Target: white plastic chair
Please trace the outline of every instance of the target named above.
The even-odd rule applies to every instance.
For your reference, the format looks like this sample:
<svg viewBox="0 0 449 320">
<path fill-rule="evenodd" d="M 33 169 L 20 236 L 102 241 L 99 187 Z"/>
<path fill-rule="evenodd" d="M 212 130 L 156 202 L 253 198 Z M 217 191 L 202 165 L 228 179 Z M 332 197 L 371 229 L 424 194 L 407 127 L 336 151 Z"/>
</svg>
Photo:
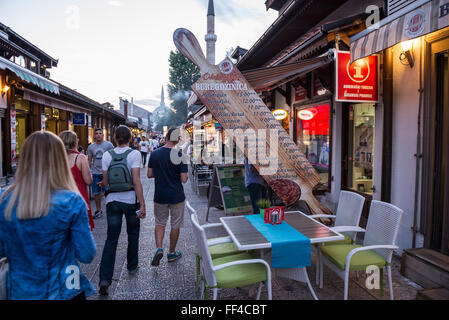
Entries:
<svg viewBox="0 0 449 320">
<path fill-rule="evenodd" d="M 379 201 L 373 200 L 371 204 L 369 216 L 366 231 L 358 227 L 340 227 L 334 228 L 341 232 L 365 232 L 363 246 L 347 245 L 338 245 L 326 247 L 321 247 L 321 263 L 324 263 L 344 280 L 344 299 L 347 300 L 348 294 L 349 273 L 351 269 L 351 261 L 356 253 L 369 254 L 375 253 L 377 257 L 385 260 L 385 266 L 381 269 L 386 268 L 388 273 L 389 291 L 391 301 L 394 297 L 393 292 L 391 266 L 393 251 L 397 249 L 396 242 L 400 224 L 403 214 L 403 210 L 391 204 Z M 345 260 L 344 268 L 339 267 L 326 257 L 324 250 L 329 251 L 334 249 L 346 251 L 350 249 Z M 366 267 L 374 263 L 369 262 L 371 258 L 366 258 Z M 357 267 L 365 267 L 363 263 Z M 382 284 L 382 274 L 380 280 Z M 334 260 L 337 257 L 333 256 Z"/>
<path fill-rule="evenodd" d="M 231 237 L 227 236 L 226 237 L 222 237 L 207 239 L 207 244 L 208 248 L 212 250 L 211 254 L 212 258 L 217 257 L 222 257 L 227 255 L 238 254 L 239 252 L 237 247 L 233 243 Z M 200 265 L 201 255 L 196 251 L 196 291 L 198 291 L 198 286 L 202 275 Z M 224 228 L 222 223 L 210 223 L 201 225 L 202 229 Z M 196 210 L 192 209 L 188 201 L 186 201 L 186 205 L 190 214 L 195 216 L 197 222 L 199 220 Z"/>
<path fill-rule="evenodd" d="M 254 282 L 260 282 L 257 295 L 257 300 L 260 299 L 261 290 L 263 282 L 264 281 L 268 291 L 268 299 L 272 300 L 271 279 L 271 269 L 267 262 L 261 259 L 249 259 L 237 260 L 221 264 L 215 265 L 211 257 L 208 247 L 208 245 L 204 228 L 200 226 L 194 209 L 190 206 L 189 202 L 185 204 L 190 213 L 190 217 L 192 224 L 194 233 L 197 241 L 199 254 L 202 256 L 201 263 L 202 272 L 204 275 L 204 281 L 202 281 L 202 287 L 201 293 L 205 292 L 207 288 L 213 288 L 213 299 L 217 301 L 219 285 L 218 286 L 216 273 L 221 270 L 237 266 L 252 265 L 262 264 L 266 269 L 266 280 Z M 233 256 L 236 257 L 242 256 L 249 257 L 251 256 L 245 253 Z M 235 270 L 234 274 L 239 275 L 239 270 Z"/>
<path fill-rule="evenodd" d="M 345 191 L 341 191 L 339 198 L 337 209 L 335 215 L 312 215 L 313 218 L 326 218 L 335 219 L 334 226 L 330 229 L 339 232 L 337 227 L 347 226 L 348 227 L 358 227 L 366 198 L 354 192 Z M 320 251 L 318 246 L 312 246 L 312 249 L 316 255 L 316 284 L 322 288 L 322 270 L 320 260 Z M 346 232 L 346 236 L 350 238 L 355 242 L 357 232 Z M 338 241 L 334 243 L 328 243 L 327 245 L 342 243 Z M 347 241 L 348 239 L 342 240 Z"/>
</svg>

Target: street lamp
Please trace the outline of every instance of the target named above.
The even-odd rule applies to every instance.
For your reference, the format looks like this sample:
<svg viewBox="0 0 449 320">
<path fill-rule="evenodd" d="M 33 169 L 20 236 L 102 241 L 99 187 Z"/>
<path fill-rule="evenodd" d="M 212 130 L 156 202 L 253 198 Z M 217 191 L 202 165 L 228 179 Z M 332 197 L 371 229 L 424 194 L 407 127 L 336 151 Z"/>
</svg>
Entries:
<svg viewBox="0 0 449 320">
<path fill-rule="evenodd" d="M 1 91 L 1 94 L 2 98 L 3 98 L 5 94 L 9 91 L 10 87 L 8 85 L 4 85 L 4 86 Z"/>
</svg>

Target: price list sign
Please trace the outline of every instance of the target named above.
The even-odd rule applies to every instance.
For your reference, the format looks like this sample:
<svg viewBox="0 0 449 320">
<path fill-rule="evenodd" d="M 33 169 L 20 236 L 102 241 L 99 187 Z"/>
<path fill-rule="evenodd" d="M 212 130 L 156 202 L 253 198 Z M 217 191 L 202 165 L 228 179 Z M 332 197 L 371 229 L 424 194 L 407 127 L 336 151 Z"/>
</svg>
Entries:
<svg viewBox="0 0 449 320">
<path fill-rule="evenodd" d="M 185 29 L 177 29 L 174 34 L 174 42 L 179 51 L 200 68 L 201 78 L 191 87 L 215 118 L 223 127 L 228 135 L 232 135 L 237 144 L 249 160 L 255 167 L 286 206 L 290 206 L 300 199 L 306 201 L 315 214 L 331 212 L 313 196 L 312 190 L 320 181 L 319 175 L 289 136 L 242 74 L 229 59 L 225 59 L 217 67 L 208 63 L 195 36 L 189 31 Z M 253 161 L 256 154 L 261 154 L 260 149 L 264 150 L 263 155 L 270 154 Z"/>
</svg>

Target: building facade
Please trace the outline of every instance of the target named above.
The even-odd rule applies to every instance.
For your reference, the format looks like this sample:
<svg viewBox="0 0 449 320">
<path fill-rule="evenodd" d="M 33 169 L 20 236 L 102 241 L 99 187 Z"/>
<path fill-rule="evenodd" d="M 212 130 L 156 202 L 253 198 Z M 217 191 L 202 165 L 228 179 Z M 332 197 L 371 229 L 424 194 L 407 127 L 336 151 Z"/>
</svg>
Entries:
<svg viewBox="0 0 449 320">
<path fill-rule="evenodd" d="M 1 149 L 0 178 L 3 184 L 8 178 L 14 174 L 20 155 L 21 148 L 26 138 L 32 133 L 39 130 L 47 130 L 57 134 L 65 130 L 72 130 L 78 133 L 81 147 L 87 149 L 88 144 L 93 142 L 94 128 L 102 128 L 105 132 L 105 137 L 111 139 L 115 125 L 124 124 L 126 119 L 119 113 L 51 79 L 49 71 L 52 67 L 57 67 L 58 61 L 16 33 L 10 28 L 0 23 L 0 89 L 1 93 L 0 104 Z"/>
<path fill-rule="evenodd" d="M 449 203 L 448 142 L 449 130 L 447 93 L 449 36 L 449 0 L 424 1 L 303 1 L 273 0 L 266 2 L 267 9 L 279 11 L 279 17 L 243 56 L 239 55 L 237 65 L 271 110 L 282 109 L 288 113 L 288 130 L 291 137 L 301 148 L 323 179 L 314 192 L 333 210 L 343 189 L 353 191 L 364 196 L 367 200 L 362 219 L 362 226 L 366 223 L 371 199 L 390 202 L 404 210 L 397 241 L 400 253 L 407 249 L 424 247 L 449 255 Z M 369 100 L 359 92 L 369 87 L 340 87 L 351 67 L 355 78 L 368 70 L 378 73 L 374 78 L 375 92 Z M 341 69 L 342 62 L 348 58 L 348 67 Z"/>
</svg>

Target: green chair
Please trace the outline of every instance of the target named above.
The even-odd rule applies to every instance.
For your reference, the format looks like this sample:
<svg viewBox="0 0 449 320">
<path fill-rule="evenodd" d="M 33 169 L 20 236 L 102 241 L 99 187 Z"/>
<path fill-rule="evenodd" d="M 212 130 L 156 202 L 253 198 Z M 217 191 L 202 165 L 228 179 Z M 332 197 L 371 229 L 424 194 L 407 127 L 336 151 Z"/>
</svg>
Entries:
<svg viewBox="0 0 449 320">
<path fill-rule="evenodd" d="M 393 251 L 399 248 L 395 245 L 403 212 L 403 211 L 395 206 L 384 202 L 373 200 L 371 204 L 370 212 L 363 242 L 363 246 L 351 244 L 345 244 L 325 246 L 320 247 L 321 257 L 320 262 L 325 264 L 344 280 L 344 299 L 348 300 L 349 271 L 365 271 L 369 267 L 374 266 L 380 268 L 380 280 L 381 289 L 383 289 L 383 269 L 387 269 L 389 285 L 390 299 L 394 299 L 393 295 L 391 263 Z M 337 227 L 339 232 L 347 231 L 350 232 L 356 231 L 362 233 L 363 229 L 356 227 Z M 322 271 L 323 267 L 321 264 L 320 268 Z M 322 286 L 322 276 L 321 278 L 321 288 Z"/>
<path fill-rule="evenodd" d="M 354 192 L 345 191 L 341 191 L 336 212 L 336 215 L 312 215 L 313 218 L 326 218 L 335 219 L 335 221 L 332 230 L 339 232 L 339 228 L 343 226 L 346 227 L 358 227 L 363 209 L 365 201 L 364 197 Z M 319 245 L 314 245 L 312 250 L 316 255 L 316 284 L 322 286 L 322 272 L 320 260 L 320 254 Z M 355 243 L 357 232 L 347 232 L 342 234 L 345 238 L 344 240 L 329 242 L 321 245 L 327 246 L 332 245 L 351 244 Z M 356 229 L 358 230 L 363 232 L 363 229 Z"/>
<path fill-rule="evenodd" d="M 213 238 L 207 240 L 207 245 L 212 259 L 218 259 L 223 257 L 240 253 L 239 249 L 235 245 L 230 237 L 221 237 L 219 238 Z M 201 279 L 201 266 L 200 268 L 202 258 L 197 249 L 195 253 L 196 257 L 196 291 L 198 292 L 200 277 Z M 221 223 L 213 224 L 202 225 L 202 229 L 207 229 L 223 227 Z M 196 212 L 192 213 L 196 215 Z"/>
<path fill-rule="evenodd" d="M 261 259 L 255 259 L 249 253 L 243 252 L 236 254 L 223 256 L 219 258 L 212 259 L 210 250 L 208 245 L 204 228 L 199 223 L 194 209 L 186 201 L 186 207 L 190 213 L 190 217 L 197 242 L 199 255 L 201 256 L 200 265 L 202 272 L 202 287 L 203 285 L 202 295 L 209 288 L 213 289 L 213 299 L 216 300 L 218 296 L 218 290 L 224 288 L 232 288 L 241 287 L 253 284 L 260 283 L 256 299 L 260 299 L 261 289 L 264 282 L 268 292 L 268 299 L 272 300 L 271 279 L 271 269 L 267 262 Z"/>
</svg>

